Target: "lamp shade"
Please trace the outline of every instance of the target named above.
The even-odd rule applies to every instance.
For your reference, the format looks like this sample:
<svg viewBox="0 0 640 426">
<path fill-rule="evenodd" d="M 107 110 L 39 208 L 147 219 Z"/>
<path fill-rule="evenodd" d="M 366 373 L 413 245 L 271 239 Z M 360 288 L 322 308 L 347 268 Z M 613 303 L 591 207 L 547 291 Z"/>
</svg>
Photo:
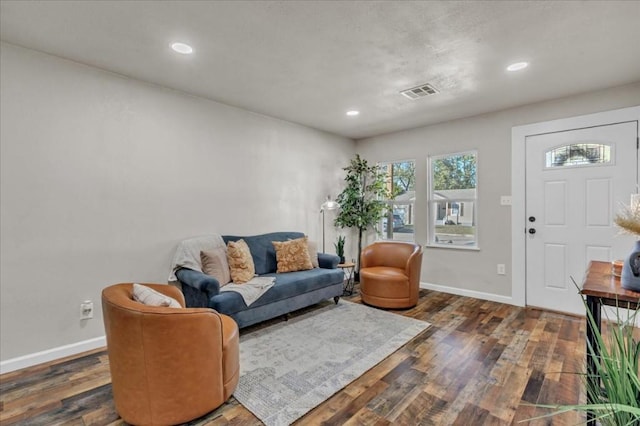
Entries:
<svg viewBox="0 0 640 426">
<path fill-rule="evenodd" d="M 334 210 L 339 208 L 339 204 L 335 201 L 331 200 L 331 198 L 328 194 L 326 201 L 321 205 L 322 221 L 322 252 L 325 253 L 325 210 Z"/>
<path fill-rule="evenodd" d="M 321 205 L 321 211 L 328 210 L 334 210 L 339 208 L 339 204 L 335 201 L 331 200 L 331 196 L 327 196 L 327 200 Z"/>
</svg>

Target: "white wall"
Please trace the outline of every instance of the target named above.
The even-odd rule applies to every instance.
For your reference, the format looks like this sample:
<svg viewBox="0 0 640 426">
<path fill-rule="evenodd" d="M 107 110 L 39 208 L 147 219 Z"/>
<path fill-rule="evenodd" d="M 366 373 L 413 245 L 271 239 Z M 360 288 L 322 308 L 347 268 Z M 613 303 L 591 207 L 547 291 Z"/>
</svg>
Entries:
<svg viewBox="0 0 640 426">
<path fill-rule="evenodd" d="M 478 149 L 478 235 L 479 251 L 460 250 L 441 248 L 425 248 L 422 271 L 422 282 L 448 287 L 447 291 L 484 297 L 507 302 L 511 299 L 511 208 L 500 205 L 500 195 L 511 195 L 511 130 L 513 126 L 638 105 L 640 101 L 640 82 L 633 84 L 511 109 L 356 141 L 356 149 L 363 157 L 373 162 L 412 159 L 416 159 L 416 202 L 415 231 L 416 241 L 423 244 L 427 242 L 427 156 Z M 495 266 L 499 263 L 506 264 L 506 276 L 497 275 Z"/>
<path fill-rule="evenodd" d="M 48 55 L 3 43 L 0 48 L 1 200 L 0 360 L 4 360 L 103 336 L 99 291 L 105 286 L 119 282 L 167 282 L 170 261 L 177 243 L 184 238 L 207 233 L 253 234 L 281 230 L 304 231 L 321 244 L 319 208 L 328 193 L 335 196 L 342 186 L 343 170 L 356 150 L 351 140 L 130 79 Z M 96 305 L 95 319 L 82 323 L 79 319 L 79 303 L 88 298 Z M 333 250 L 334 231 L 328 227 L 327 248 Z"/>
</svg>

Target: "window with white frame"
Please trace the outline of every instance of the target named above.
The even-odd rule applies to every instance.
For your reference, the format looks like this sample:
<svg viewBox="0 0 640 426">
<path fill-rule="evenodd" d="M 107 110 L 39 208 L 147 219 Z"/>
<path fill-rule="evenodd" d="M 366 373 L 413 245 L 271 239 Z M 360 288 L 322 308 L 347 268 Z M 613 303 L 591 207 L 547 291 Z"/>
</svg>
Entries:
<svg viewBox="0 0 640 426">
<path fill-rule="evenodd" d="M 466 152 L 428 157 L 429 179 L 429 245 L 439 247 L 478 248 L 477 233 L 477 151 Z"/>
<path fill-rule="evenodd" d="M 384 171 L 386 187 L 389 198 L 384 202 L 388 205 L 385 217 L 382 218 L 378 226 L 379 234 L 383 239 L 406 241 L 414 241 L 414 216 L 415 194 L 415 160 L 406 160 L 396 162 L 380 163 L 379 166 Z"/>
</svg>

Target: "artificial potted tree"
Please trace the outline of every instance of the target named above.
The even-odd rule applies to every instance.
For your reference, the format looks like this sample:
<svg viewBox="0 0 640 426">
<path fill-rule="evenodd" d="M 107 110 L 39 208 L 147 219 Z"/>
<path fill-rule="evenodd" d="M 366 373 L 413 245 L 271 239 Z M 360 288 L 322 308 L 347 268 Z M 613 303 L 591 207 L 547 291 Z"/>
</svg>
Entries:
<svg viewBox="0 0 640 426">
<path fill-rule="evenodd" d="M 376 165 L 371 165 L 357 154 L 355 158 L 351 160 L 349 166 L 342 169 L 346 171 L 345 181 L 346 186 L 336 199 L 340 206 L 340 210 L 334 222 L 337 227 L 344 228 L 356 228 L 358 232 L 358 241 L 356 262 L 355 279 L 359 280 L 360 256 L 362 249 L 362 241 L 363 233 L 369 229 L 373 229 L 382 218 L 386 210 L 386 204 L 383 200 L 389 197 L 386 189 L 384 172 Z"/>
</svg>

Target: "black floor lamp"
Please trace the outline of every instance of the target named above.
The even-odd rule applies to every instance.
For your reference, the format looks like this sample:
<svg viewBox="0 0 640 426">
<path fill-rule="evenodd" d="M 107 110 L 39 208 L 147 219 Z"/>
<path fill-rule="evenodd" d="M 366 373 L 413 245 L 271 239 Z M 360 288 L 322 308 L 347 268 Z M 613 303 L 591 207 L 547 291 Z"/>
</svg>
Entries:
<svg viewBox="0 0 640 426">
<path fill-rule="evenodd" d="M 325 210 L 334 210 L 339 208 L 339 204 L 335 201 L 331 200 L 331 198 L 328 194 L 326 201 L 321 205 L 322 221 L 322 252 L 325 253 Z"/>
</svg>

